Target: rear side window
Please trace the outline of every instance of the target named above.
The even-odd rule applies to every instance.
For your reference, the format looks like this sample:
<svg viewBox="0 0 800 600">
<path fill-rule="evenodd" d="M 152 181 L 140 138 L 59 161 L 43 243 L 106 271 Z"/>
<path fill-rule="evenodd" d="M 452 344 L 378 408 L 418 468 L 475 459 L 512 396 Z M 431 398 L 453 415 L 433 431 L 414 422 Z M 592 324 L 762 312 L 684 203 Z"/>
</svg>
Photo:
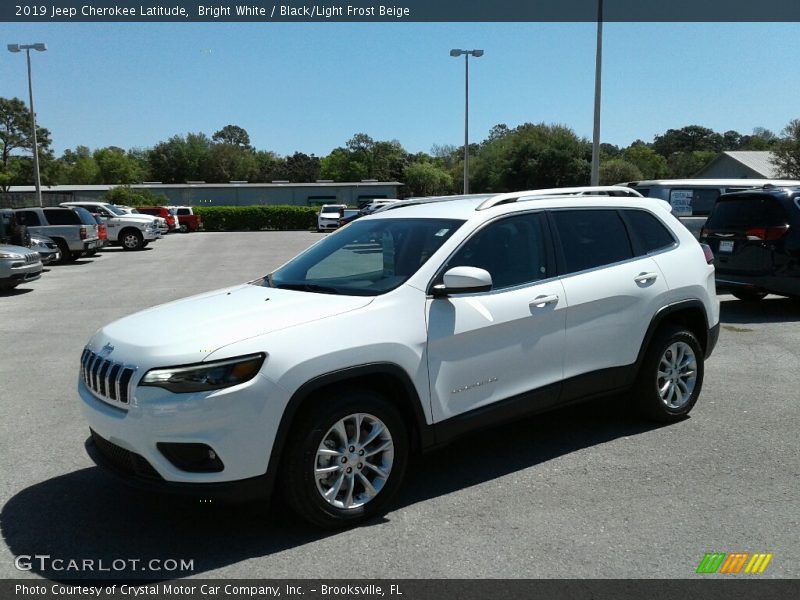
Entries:
<svg viewBox="0 0 800 600">
<path fill-rule="evenodd" d="M 636 255 L 642 255 L 672 246 L 675 242 L 674 238 L 667 228 L 656 217 L 645 211 L 639 210 L 623 210 L 623 214 L 628 224 L 633 239 L 634 237 Z"/>
<path fill-rule="evenodd" d="M 684 188 L 670 190 L 669 201 L 673 209 L 673 214 L 678 217 L 685 216 L 701 216 L 708 215 L 713 207 L 715 202 L 720 195 L 720 190 L 716 188 Z"/>
<path fill-rule="evenodd" d="M 36 212 L 32 211 L 16 211 L 16 220 L 17 224 L 21 225 L 30 226 L 36 226 L 40 225 L 40 221 Z"/>
<path fill-rule="evenodd" d="M 626 228 L 619 214 L 614 210 L 564 210 L 551 212 L 556 227 L 565 264 L 564 274 L 580 271 L 614 263 L 632 258 L 633 252 Z"/>
<path fill-rule="evenodd" d="M 189 209 L 184 209 L 182 208 L 177 210 L 177 214 L 181 216 L 188 215 L 190 214 Z"/>
<path fill-rule="evenodd" d="M 787 216 L 785 210 L 773 196 L 753 195 L 750 196 L 721 197 L 708 220 L 706 226 L 710 229 L 735 229 L 751 227 L 763 227 L 780 226 L 787 223 Z"/>
<path fill-rule="evenodd" d="M 43 210 L 46 220 L 52 225 L 80 225 L 81 221 L 78 215 L 70 209 L 66 208 L 55 208 L 47 209 L 47 208 Z"/>
<path fill-rule="evenodd" d="M 159 209 L 139 208 L 138 207 L 138 212 L 140 213 L 158 216 L 160 215 L 160 211 Z"/>
</svg>

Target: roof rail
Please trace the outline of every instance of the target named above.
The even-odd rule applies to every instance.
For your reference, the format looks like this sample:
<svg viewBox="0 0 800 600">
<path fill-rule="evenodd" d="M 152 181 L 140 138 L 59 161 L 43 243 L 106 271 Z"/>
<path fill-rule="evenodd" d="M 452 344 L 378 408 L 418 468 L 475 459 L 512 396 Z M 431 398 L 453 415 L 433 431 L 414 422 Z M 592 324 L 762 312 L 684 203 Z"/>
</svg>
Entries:
<svg viewBox="0 0 800 600">
<path fill-rule="evenodd" d="M 395 210 L 404 207 L 432 203 L 470 199 L 477 199 L 492 198 L 495 194 L 469 194 L 467 195 L 439 196 L 412 198 L 393 203 L 383 206 L 376 210 L 374 214 L 378 212 L 384 212 L 390 210 Z"/>
<path fill-rule="evenodd" d="M 625 186 L 583 186 L 579 187 L 554 188 L 533 190 L 496 195 L 491 197 L 477 207 L 476 210 L 485 210 L 500 205 L 549 197 L 566 196 L 602 196 L 625 197 L 644 197 L 638 192 Z"/>
</svg>

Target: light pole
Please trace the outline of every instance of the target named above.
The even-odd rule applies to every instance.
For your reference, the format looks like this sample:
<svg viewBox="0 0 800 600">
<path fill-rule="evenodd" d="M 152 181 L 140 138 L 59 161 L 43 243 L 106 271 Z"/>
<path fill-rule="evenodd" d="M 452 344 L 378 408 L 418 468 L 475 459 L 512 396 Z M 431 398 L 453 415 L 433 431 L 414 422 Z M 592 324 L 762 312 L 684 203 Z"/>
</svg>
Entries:
<svg viewBox="0 0 800 600">
<path fill-rule="evenodd" d="M 593 138 L 592 151 L 591 176 L 590 184 L 593 186 L 599 185 L 600 140 L 601 86 L 602 54 L 602 44 L 603 0 L 598 0 L 597 40 L 596 43 L 596 60 L 595 85 Z"/>
<path fill-rule="evenodd" d="M 469 194 L 469 174 L 468 169 L 469 135 L 468 131 L 469 123 L 469 57 L 471 55 L 477 58 L 483 55 L 484 51 L 480 49 L 467 50 L 455 49 L 450 50 L 450 57 L 456 57 L 464 55 L 465 59 L 465 117 L 464 140 L 464 194 Z"/>
<path fill-rule="evenodd" d="M 42 206 L 41 188 L 37 139 L 35 113 L 34 107 L 32 85 L 30 50 L 34 50 L 42 52 L 47 50 L 46 44 L 42 43 L 37 43 L 33 44 L 8 44 L 7 49 L 13 53 L 18 53 L 22 50 L 26 50 L 27 62 L 27 69 L 29 89 L 29 101 L 31 116 L 32 137 L 34 170 L 36 197 L 39 206 Z"/>
</svg>

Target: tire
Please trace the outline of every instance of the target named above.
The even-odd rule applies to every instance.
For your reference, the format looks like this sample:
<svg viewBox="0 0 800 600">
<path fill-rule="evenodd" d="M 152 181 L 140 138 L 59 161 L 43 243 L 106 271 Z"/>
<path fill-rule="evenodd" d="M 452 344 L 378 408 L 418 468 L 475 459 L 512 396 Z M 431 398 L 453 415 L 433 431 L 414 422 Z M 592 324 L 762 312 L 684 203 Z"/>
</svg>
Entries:
<svg viewBox="0 0 800 600">
<path fill-rule="evenodd" d="M 744 301 L 758 301 L 764 299 L 769 293 L 765 291 L 745 290 L 738 290 L 736 291 L 732 291 L 731 294 L 738 299 Z"/>
<path fill-rule="evenodd" d="M 189 228 L 187 224 L 183 223 L 179 225 L 179 229 L 181 233 L 189 233 Z"/>
<path fill-rule="evenodd" d="M 635 407 L 641 415 L 648 419 L 664 423 L 671 423 L 683 419 L 693 408 L 699 396 L 702 386 L 704 374 L 704 356 L 701 346 L 693 333 L 684 327 L 676 325 L 669 325 L 659 329 L 648 347 L 632 392 L 632 399 Z"/>
<path fill-rule="evenodd" d="M 72 251 L 70 250 L 66 241 L 60 238 L 54 240 L 59 249 L 61 255 L 60 264 L 66 264 L 72 262 L 74 259 Z"/>
<path fill-rule="evenodd" d="M 125 229 L 119 235 L 119 240 L 124 250 L 129 251 L 140 250 L 143 246 L 143 236 L 137 229 Z"/>
<path fill-rule="evenodd" d="M 381 395 L 368 389 L 346 389 L 313 404 L 313 410 L 305 410 L 298 417 L 288 441 L 281 472 L 281 485 L 287 504 L 303 519 L 315 525 L 329 529 L 343 528 L 361 523 L 384 510 L 401 485 L 408 459 L 409 448 L 407 427 L 398 409 Z M 356 421 L 361 423 L 359 436 L 355 437 Z M 344 427 L 347 443 L 342 438 L 340 426 Z M 325 469 L 327 474 L 321 474 L 317 469 Z"/>
</svg>

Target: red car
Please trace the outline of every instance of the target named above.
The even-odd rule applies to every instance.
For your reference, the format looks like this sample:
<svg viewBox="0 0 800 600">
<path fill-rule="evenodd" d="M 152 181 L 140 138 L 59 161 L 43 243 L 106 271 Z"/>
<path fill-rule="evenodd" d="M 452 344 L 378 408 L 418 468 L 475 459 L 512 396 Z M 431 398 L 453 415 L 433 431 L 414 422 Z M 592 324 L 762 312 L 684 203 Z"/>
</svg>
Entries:
<svg viewBox="0 0 800 600">
<path fill-rule="evenodd" d="M 178 230 L 180 228 L 177 215 L 174 213 L 174 209 L 156 206 L 154 207 L 137 207 L 136 210 L 140 213 L 160 217 L 166 220 L 170 232 Z"/>
</svg>

